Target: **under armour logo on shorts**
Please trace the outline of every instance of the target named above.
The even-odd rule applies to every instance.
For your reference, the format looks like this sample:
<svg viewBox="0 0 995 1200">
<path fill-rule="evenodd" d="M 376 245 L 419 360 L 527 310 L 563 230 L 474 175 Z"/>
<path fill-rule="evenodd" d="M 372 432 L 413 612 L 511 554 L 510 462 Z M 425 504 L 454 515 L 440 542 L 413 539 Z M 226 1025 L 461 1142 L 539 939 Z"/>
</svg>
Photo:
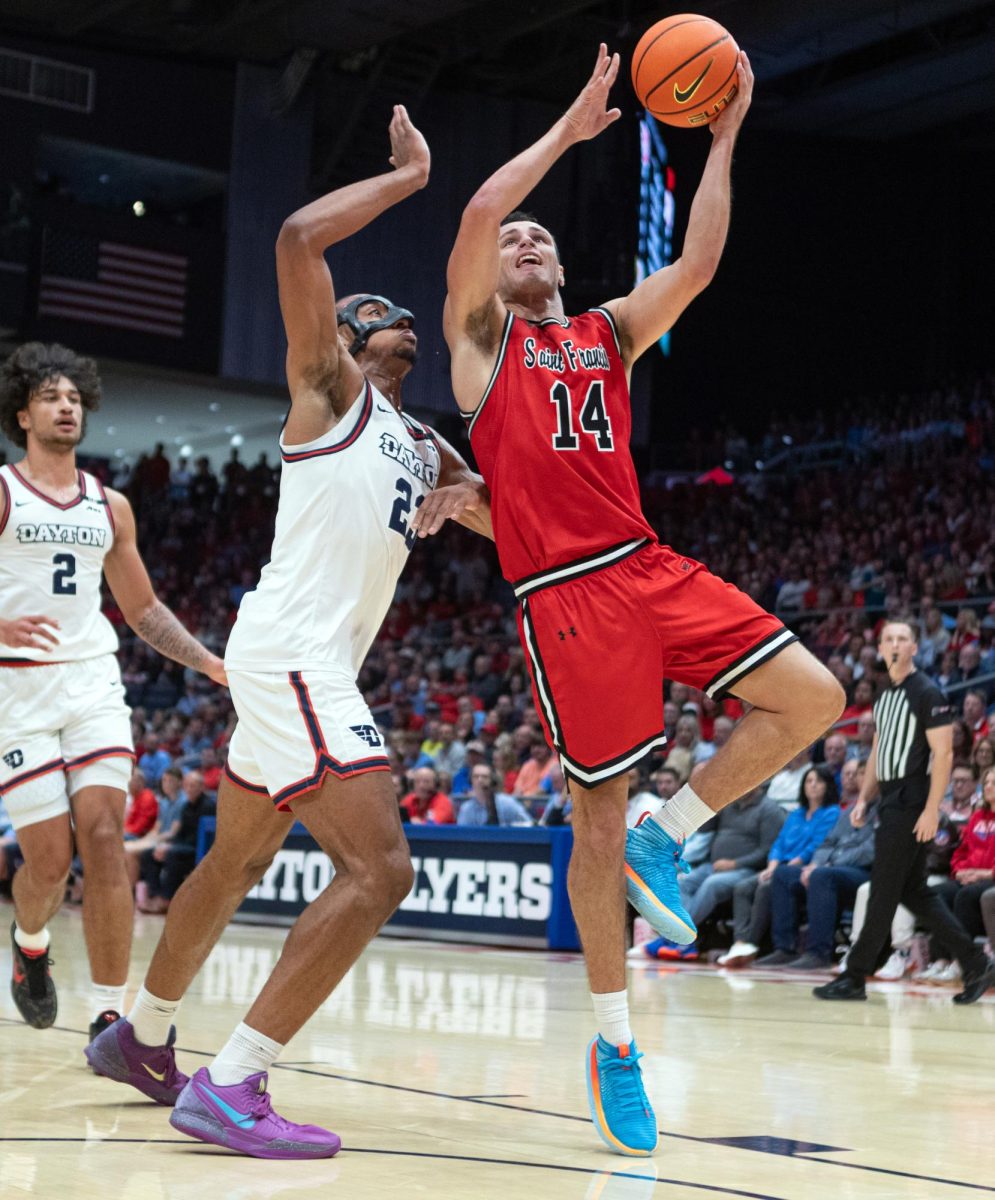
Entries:
<svg viewBox="0 0 995 1200">
<path fill-rule="evenodd" d="M 18 749 L 14 749 L 3 756 L 4 763 L 11 769 L 16 769 L 22 766 L 24 759 L 22 751 Z"/>
<path fill-rule="evenodd" d="M 383 745 L 379 732 L 375 726 L 369 725 L 355 725 L 349 727 L 357 736 L 371 747 L 379 747 Z"/>
</svg>

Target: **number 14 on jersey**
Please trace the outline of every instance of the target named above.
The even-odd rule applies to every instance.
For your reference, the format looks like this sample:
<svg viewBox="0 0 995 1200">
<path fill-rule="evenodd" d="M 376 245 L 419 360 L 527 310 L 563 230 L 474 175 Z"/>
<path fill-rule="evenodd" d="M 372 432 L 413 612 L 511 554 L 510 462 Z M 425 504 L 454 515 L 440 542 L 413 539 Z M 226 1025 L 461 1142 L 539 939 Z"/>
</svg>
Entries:
<svg viewBox="0 0 995 1200">
<path fill-rule="evenodd" d="M 602 452 L 614 451 L 612 427 L 604 405 L 603 382 L 595 379 L 589 385 L 579 413 L 579 425 L 582 432 L 594 437 L 597 449 Z M 580 449 L 580 436 L 576 431 L 574 425 L 571 391 L 563 381 L 557 381 L 550 389 L 550 402 L 556 406 L 557 429 L 552 438 L 552 447 L 558 451 L 575 451 Z"/>
</svg>

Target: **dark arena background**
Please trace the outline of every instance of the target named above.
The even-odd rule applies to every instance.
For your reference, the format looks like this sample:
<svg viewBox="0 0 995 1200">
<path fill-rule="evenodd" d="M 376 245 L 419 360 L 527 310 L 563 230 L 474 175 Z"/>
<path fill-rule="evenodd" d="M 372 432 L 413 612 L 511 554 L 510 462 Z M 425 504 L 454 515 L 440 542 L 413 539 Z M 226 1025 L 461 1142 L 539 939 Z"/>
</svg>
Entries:
<svg viewBox="0 0 995 1200">
<path fill-rule="evenodd" d="M 86 867 L 76 858 L 51 930 L 60 1015 L 49 1030 L 27 1029 L 11 999 L 0 999 L 0 1197 L 303 1196 L 563 1197 L 952 1198 L 995 1193 L 990 1146 L 995 992 L 966 1008 L 950 1003 L 964 982 L 950 951 L 901 908 L 864 1004 L 819 1004 L 814 998 L 859 930 L 867 895 L 842 897 L 830 916 L 831 953 L 817 962 L 813 892 L 763 879 L 776 831 L 806 804 L 804 782 L 816 766 L 844 812 L 856 802 L 889 677 L 877 641 L 889 618 L 915 623 L 917 668 L 953 708 L 952 774 L 928 860 L 929 883 L 985 953 L 995 951 L 995 732 L 995 218 L 995 4 L 978 0 L 700 0 L 749 55 L 757 84 L 733 157 L 731 231 L 715 279 L 632 371 L 632 448 L 645 514 L 661 540 L 740 588 L 799 637 L 846 691 L 844 715 L 762 786 L 777 826 L 699 923 L 691 951 L 675 951 L 629 912 L 628 998 L 662 1138 L 654 1158 L 613 1157 L 591 1132 L 580 1058 L 596 1027 L 566 881 L 574 835 L 569 794 L 537 709 L 511 593 L 491 544 L 451 522 L 416 545 L 358 681 L 389 761 L 416 882 L 377 938 L 274 1066 L 280 1112 L 337 1130 L 344 1148 L 328 1161 L 269 1163 L 199 1146 L 169 1126 L 168 1112 L 86 1069 L 89 973 L 82 930 Z M 611 97 L 621 119 L 562 157 L 525 204 L 558 239 L 568 315 L 629 293 L 642 273 L 677 259 L 712 137 L 652 122 L 633 94 L 628 63 L 643 32 L 680 9 L 650 2 L 419 0 L 0 0 L 0 359 L 27 341 L 58 342 L 97 360 L 104 394 L 78 453 L 81 466 L 131 501 L 142 555 L 158 595 L 205 646 L 222 657 L 240 603 L 269 559 L 279 494 L 287 345 L 277 295 L 274 248 L 285 218 L 322 194 L 388 170 L 391 106 L 403 103 L 432 150 L 430 183 L 326 254 L 338 295 L 375 292 L 414 312 L 419 362 L 404 386 L 404 409 L 474 460 L 454 399 L 442 322 L 447 262 L 465 205 L 485 178 L 549 128 L 586 82 L 600 41 L 623 59 Z M 188 872 L 215 840 L 214 800 L 237 718 L 228 692 L 147 646 L 104 588 L 104 611 L 115 628 L 137 759 L 126 814 L 136 911 L 127 1005 L 138 990 L 181 876 L 166 871 L 164 768 L 178 767 L 186 803 L 205 806 L 182 866 Z M 217 1053 L 277 964 L 288 927 L 334 878 L 330 860 L 298 823 L 222 935 L 178 1013 L 179 1064 L 191 1073 Z M 666 802 L 733 734 L 749 706 L 666 681 L 666 739 L 629 773 L 629 823 Z M 0 794 L 0 915 L 13 921 L 12 883 L 24 855 Z M 472 771 L 483 763 L 514 804 L 506 821 L 475 792 Z M 815 843 L 787 864 L 831 863 Z M 0 436 L 0 463 L 18 464 L 24 452 Z"/>
</svg>

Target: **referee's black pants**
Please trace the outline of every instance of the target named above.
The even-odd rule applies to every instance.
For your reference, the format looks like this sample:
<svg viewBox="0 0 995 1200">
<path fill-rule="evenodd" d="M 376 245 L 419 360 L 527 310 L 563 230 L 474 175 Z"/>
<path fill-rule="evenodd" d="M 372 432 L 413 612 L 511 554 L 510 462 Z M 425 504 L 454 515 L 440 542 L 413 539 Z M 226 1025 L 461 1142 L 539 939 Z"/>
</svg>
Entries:
<svg viewBox="0 0 995 1200">
<path fill-rule="evenodd" d="M 916 841 L 914 827 L 923 807 L 925 791 L 904 791 L 882 797 L 879 809 L 879 823 L 875 838 L 875 854 L 871 873 L 869 901 L 863 930 L 847 956 L 847 973 L 862 979 L 874 973 L 881 952 L 890 937 L 891 924 L 899 903 L 908 908 L 925 928 L 947 947 L 960 964 L 965 974 L 977 968 L 983 956 L 971 937 L 940 897 L 926 885 L 926 865 L 928 844 Z"/>
</svg>

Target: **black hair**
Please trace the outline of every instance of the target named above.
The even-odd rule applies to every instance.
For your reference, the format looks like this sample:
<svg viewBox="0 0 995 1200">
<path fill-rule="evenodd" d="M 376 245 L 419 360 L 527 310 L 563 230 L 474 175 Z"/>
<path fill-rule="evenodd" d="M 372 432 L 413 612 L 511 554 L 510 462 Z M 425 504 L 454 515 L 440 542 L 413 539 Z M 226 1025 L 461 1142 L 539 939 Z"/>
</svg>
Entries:
<svg viewBox="0 0 995 1200">
<path fill-rule="evenodd" d="M 804 773 L 800 785 L 798 802 L 800 807 L 807 807 L 807 801 L 805 793 L 805 784 L 809 775 L 814 772 L 826 783 L 826 789 L 820 807 L 838 805 L 840 800 L 838 786 L 834 774 L 825 763 L 810 766 Z"/>
<path fill-rule="evenodd" d="M 69 378 L 79 392 L 84 413 L 82 431 L 85 435 L 85 414 L 99 409 L 101 387 L 96 362 L 92 359 L 80 356 L 60 344 L 47 345 L 40 342 L 27 342 L 13 352 L 0 369 L 0 429 L 12 443 L 22 449 L 27 448 L 27 434 L 17 421 L 17 414 L 28 406 L 32 394 L 44 384 L 61 376 Z"/>
<path fill-rule="evenodd" d="M 913 641 L 918 643 L 919 639 L 919 629 L 918 624 L 913 618 L 906 616 L 896 616 L 887 618 L 881 628 L 878 638 L 878 643 L 883 635 L 885 627 L 892 624 L 898 624 L 905 625 L 909 630 Z"/>
<path fill-rule="evenodd" d="M 503 218 L 500 223 L 501 227 L 511 223 L 520 222 L 528 222 L 539 226 L 546 230 L 550 235 L 558 261 L 560 260 L 560 254 L 557 242 L 555 236 L 534 214 L 523 210 L 515 210 Z"/>
</svg>

